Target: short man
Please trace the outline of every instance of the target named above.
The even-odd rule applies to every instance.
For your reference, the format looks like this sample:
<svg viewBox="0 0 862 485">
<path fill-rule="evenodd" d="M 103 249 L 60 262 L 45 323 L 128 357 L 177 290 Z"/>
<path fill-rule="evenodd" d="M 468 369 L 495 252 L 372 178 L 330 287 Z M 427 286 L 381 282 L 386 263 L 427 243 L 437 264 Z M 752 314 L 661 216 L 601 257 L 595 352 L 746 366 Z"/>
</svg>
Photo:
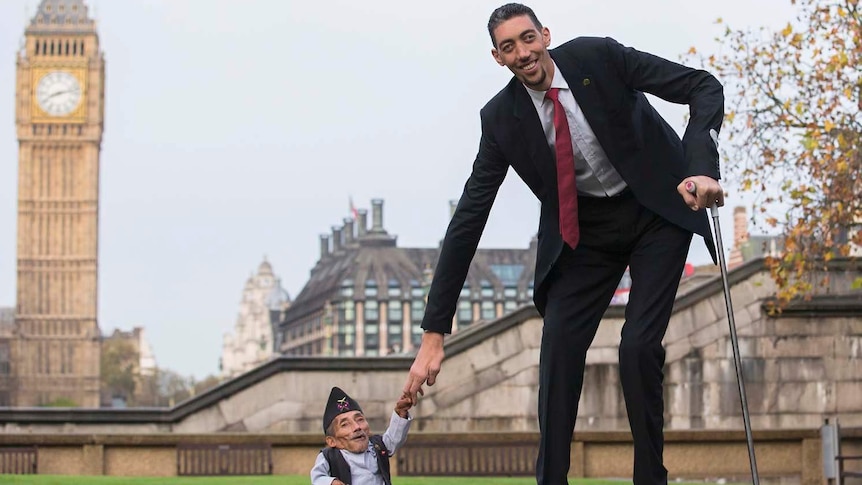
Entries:
<svg viewBox="0 0 862 485">
<path fill-rule="evenodd" d="M 632 283 L 619 352 L 621 382 L 634 441 L 634 485 L 667 483 L 667 472 L 662 463 L 663 437 L 662 344 L 693 232 L 703 236 L 715 261 L 705 206 L 723 205 L 717 149 L 708 132 L 720 129 L 723 116 L 723 88 L 713 76 L 625 46 L 609 38 L 577 38 L 549 51 L 550 33 L 527 6 L 509 3 L 493 11 L 488 24 L 495 62 L 511 70 L 515 78 L 480 110 L 482 131 L 477 158 L 446 234 L 430 291 L 422 326 L 426 331 L 403 391 L 415 401 L 424 383 L 434 385 L 443 359 L 443 334 L 450 333 L 457 300 L 495 197 L 509 167 L 513 168 L 541 202 L 534 301 L 544 320 L 541 348 L 538 411 L 541 436 L 536 471 L 539 485 L 567 484 L 571 440 L 582 386 L 586 352 L 625 269 L 629 265 Z M 690 107 L 690 119 L 682 141 L 648 102 L 644 92 Z M 689 181 L 698 188 L 694 195 L 684 189 Z"/>
<path fill-rule="evenodd" d="M 411 406 L 411 401 L 407 396 L 403 396 L 397 401 L 387 429 L 383 435 L 372 435 L 367 421 L 358 403 L 338 387 L 333 387 L 326 405 L 323 418 L 323 427 L 327 447 L 318 455 L 310 474 L 312 485 L 391 485 L 389 458 L 405 443 L 412 419 L 408 412 Z"/>
</svg>

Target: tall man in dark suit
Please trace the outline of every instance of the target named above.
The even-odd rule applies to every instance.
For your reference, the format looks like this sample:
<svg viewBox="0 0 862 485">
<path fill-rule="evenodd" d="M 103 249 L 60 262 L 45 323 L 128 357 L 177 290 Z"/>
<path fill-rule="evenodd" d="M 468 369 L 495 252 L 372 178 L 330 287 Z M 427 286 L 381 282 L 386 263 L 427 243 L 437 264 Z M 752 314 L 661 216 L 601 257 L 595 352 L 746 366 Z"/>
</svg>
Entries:
<svg viewBox="0 0 862 485">
<path fill-rule="evenodd" d="M 494 60 L 513 71 L 514 79 L 481 109 L 482 132 L 477 157 L 443 242 L 422 325 L 425 333 L 404 389 L 415 401 L 424 383 L 434 385 L 444 356 L 442 335 L 450 333 L 456 302 L 498 189 L 511 165 L 541 202 L 534 301 L 544 320 L 541 348 L 538 411 L 541 436 L 536 471 L 538 484 L 567 484 L 571 441 L 584 374 L 586 352 L 624 271 L 629 265 L 632 283 L 619 352 L 621 381 L 634 440 L 634 484 L 666 484 L 668 474 L 662 463 L 663 437 L 663 339 L 693 232 L 703 236 L 715 260 L 705 208 L 714 202 L 723 205 L 717 149 L 708 131 L 719 130 L 723 115 L 722 86 L 710 75 L 622 45 L 609 38 L 578 38 L 549 51 L 550 31 L 542 26 L 530 8 L 510 3 L 495 10 L 488 23 Z M 643 92 L 690 107 L 690 120 L 682 141 L 649 103 Z M 698 191 L 692 195 L 684 189 L 687 182 L 695 182 Z"/>
</svg>

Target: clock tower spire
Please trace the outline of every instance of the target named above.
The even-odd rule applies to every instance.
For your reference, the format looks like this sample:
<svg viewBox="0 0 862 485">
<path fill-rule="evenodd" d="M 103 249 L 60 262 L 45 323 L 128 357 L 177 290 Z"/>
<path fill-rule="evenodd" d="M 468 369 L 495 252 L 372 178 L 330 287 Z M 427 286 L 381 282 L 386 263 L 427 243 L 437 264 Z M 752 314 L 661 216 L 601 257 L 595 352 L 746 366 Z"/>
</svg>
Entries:
<svg viewBox="0 0 862 485">
<path fill-rule="evenodd" d="M 91 407 L 99 406 L 100 332 L 97 319 L 98 222 L 100 153 L 103 129 L 105 68 L 96 27 L 83 0 L 42 0 L 25 33 L 25 44 L 17 59 L 16 123 L 19 143 L 18 200 L 17 297 L 12 365 L 12 375 L 16 382 L 11 401 L 14 406 L 35 406 L 55 403 Z"/>
</svg>

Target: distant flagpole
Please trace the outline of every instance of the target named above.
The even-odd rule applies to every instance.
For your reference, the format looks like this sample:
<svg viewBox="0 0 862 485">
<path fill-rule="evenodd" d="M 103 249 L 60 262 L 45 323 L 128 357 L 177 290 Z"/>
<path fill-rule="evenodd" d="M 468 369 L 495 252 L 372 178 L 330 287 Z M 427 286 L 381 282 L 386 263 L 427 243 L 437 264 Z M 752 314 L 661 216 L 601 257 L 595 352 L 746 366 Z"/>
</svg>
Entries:
<svg viewBox="0 0 862 485">
<path fill-rule="evenodd" d="M 352 197 L 353 196 L 349 196 L 349 210 L 354 220 L 358 220 L 358 212 L 353 202 Z"/>
</svg>

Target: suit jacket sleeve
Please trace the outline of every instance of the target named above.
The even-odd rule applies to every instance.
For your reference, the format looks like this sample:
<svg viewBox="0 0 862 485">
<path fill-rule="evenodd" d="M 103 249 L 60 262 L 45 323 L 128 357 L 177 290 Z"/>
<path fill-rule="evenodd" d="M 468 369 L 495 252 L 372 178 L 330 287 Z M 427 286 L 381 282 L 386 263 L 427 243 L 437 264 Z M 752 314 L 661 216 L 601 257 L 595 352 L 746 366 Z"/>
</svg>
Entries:
<svg viewBox="0 0 862 485">
<path fill-rule="evenodd" d="M 421 326 L 424 330 L 450 334 L 457 301 L 497 192 L 507 173 L 508 165 L 494 139 L 490 109 L 487 105 L 481 112 L 482 130 L 478 153 L 463 192 L 446 232 L 430 289 L 425 312 Z"/>
<path fill-rule="evenodd" d="M 693 69 L 629 47 L 625 47 L 610 38 L 605 39 L 611 66 L 615 68 L 630 88 L 652 94 L 670 102 L 690 105 L 690 119 L 682 140 L 688 172 L 685 176 L 698 175 L 706 175 L 716 179 L 720 178 L 717 148 L 709 135 L 709 129 L 720 130 L 724 112 L 724 102 L 723 89 L 718 80 L 706 71 Z"/>
</svg>

